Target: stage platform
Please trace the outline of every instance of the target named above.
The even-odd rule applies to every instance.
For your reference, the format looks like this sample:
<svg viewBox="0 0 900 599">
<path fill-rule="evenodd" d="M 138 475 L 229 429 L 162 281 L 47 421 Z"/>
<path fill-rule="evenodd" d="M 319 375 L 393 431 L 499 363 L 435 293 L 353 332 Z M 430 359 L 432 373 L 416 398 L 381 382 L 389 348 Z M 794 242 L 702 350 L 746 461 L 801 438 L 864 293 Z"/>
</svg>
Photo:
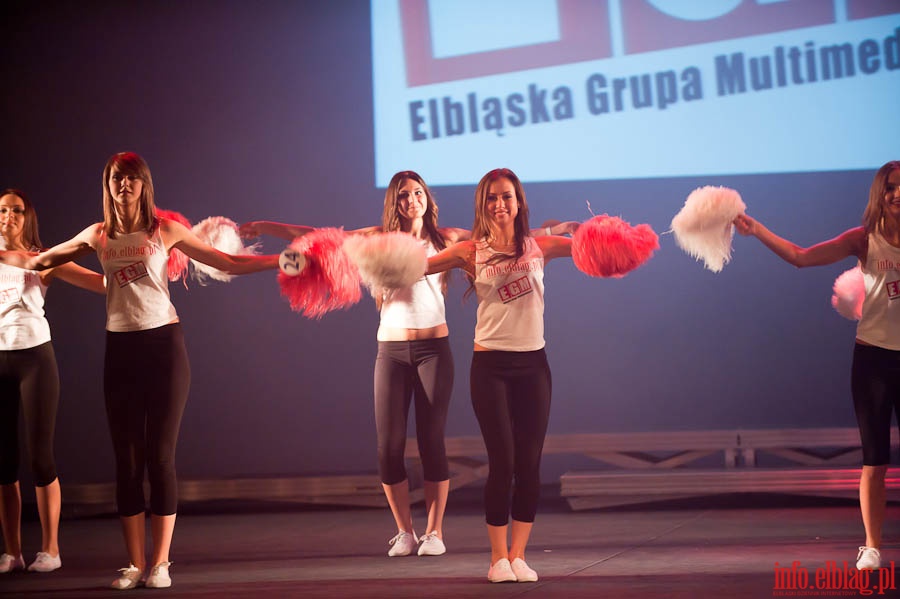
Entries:
<svg viewBox="0 0 900 599">
<path fill-rule="evenodd" d="M 837 576 L 846 562 L 851 571 L 863 535 L 858 506 L 853 499 L 746 493 L 694 497 L 687 499 L 573 511 L 556 485 L 545 488 L 527 559 L 540 575 L 538 583 L 489 584 L 486 580 L 489 556 L 478 487 L 452 491 L 443 533 L 449 550 L 444 556 L 389 558 L 387 540 L 395 533 L 389 510 L 378 507 L 338 507 L 259 502 L 196 502 L 185 504 L 179 515 L 172 555 L 173 588 L 165 590 L 141 589 L 123 592 L 106 588 L 118 569 L 126 565 L 117 519 L 111 515 L 66 516 L 61 527 L 62 569 L 50 574 L 17 573 L 0 577 L 0 595 L 35 598 L 147 597 L 226 598 L 480 598 L 484 597 L 567 598 L 760 598 L 780 596 L 861 596 Z M 900 508 L 892 503 L 888 509 L 883 556 L 887 567 L 900 557 Z M 33 559 L 41 533 L 32 513 L 22 528 L 27 560 Z M 805 571 L 812 585 L 819 570 L 829 588 L 799 592 Z M 414 512 L 420 528 L 424 520 L 420 505 Z M 874 597 L 899 596 L 889 589 Z M 873 576 L 870 589 L 880 582 Z"/>
</svg>

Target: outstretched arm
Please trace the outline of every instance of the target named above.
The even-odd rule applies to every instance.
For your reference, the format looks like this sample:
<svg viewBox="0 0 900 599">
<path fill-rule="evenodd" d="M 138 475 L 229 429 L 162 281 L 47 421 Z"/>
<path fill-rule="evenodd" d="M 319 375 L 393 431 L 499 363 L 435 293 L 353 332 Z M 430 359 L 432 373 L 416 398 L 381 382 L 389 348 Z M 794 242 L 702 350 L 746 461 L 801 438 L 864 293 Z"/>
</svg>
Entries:
<svg viewBox="0 0 900 599">
<path fill-rule="evenodd" d="M 462 268 L 471 272 L 474 266 L 475 246 L 474 242 L 470 241 L 462 241 L 451 246 L 428 258 L 428 266 L 426 274 L 433 274 L 442 272 L 456 268 Z"/>
<path fill-rule="evenodd" d="M 297 237 L 301 237 L 316 230 L 315 227 L 293 224 L 289 224 L 271 221 L 251 221 L 240 225 L 239 230 L 241 237 L 251 239 L 263 235 L 267 235 L 284 239 L 291 241 Z M 349 234 L 360 234 L 367 235 L 382 232 L 381 226 L 373 226 L 345 231 Z"/>
<path fill-rule="evenodd" d="M 102 228 L 102 224 L 98 223 L 87 228 L 71 239 L 59 244 L 44 252 L 38 253 L 14 251 L 6 251 L 0 252 L 0 262 L 28 270 L 43 271 L 73 261 L 94 251 L 97 237 Z"/>
<path fill-rule="evenodd" d="M 851 256 L 864 260 L 866 255 L 866 233 L 862 227 L 853 228 L 832 239 L 804 248 L 776 235 L 759 222 L 746 214 L 742 214 L 735 218 L 734 223 L 736 230 L 742 235 L 755 237 L 782 259 L 798 268 L 831 264 Z"/>
<path fill-rule="evenodd" d="M 440 230 L 448 244 L 454 244 L 463 241 L 470 240 L 472 236 L 471 230 L 452 227 L 445 227 Z"/>
<path fill-rule="evenodd" d="M 571 257 L 572 253 L 572 239 L 568 237 L 558 236 L 545 236 L 536 237 L 535 239 L 543 253 L 545 261 L 561 257 Z"/>
<path fill-rule="evenodd" d="M 55 279 L 59 279 L 75 286 L 101 294 L 106 294 L 105 277 L 101 274 L 81 266 L 73 262 L 70 262 L 59 266 L 45 272 L 44 279 L 46 285 Z"/>
<path fill-rule="evenodd" d="M 312 227 L 301 225 L 288 224 L 270 221 L 251 221 L 240 225 L 239 230 L 241 237 L 246 238 L 253 238 L 265 235 L 291 240 L 309 233 L 316 229 Z"/>
<path fill-rule="evenodd" d="M 167 219 L 160 219 L 161 234 L 168 248 L 179 249 L 190 258 L 229 274 L 247 274 L 264 270 L 278 268 L 278 255 L 237 255 L 227 254 L 216 249 L 203 242 L 190 230 L 180 223 Z"/>
<path fill-rule="evenodd" d="M 550 220 L 543 222 L 540 228 L 530 230 L 533 237 L 552 235 L 573 235 L 578 230 L 580 223 L 576 221 L 567 221 L 563 222 L 555 220 Z"/>
</svg>

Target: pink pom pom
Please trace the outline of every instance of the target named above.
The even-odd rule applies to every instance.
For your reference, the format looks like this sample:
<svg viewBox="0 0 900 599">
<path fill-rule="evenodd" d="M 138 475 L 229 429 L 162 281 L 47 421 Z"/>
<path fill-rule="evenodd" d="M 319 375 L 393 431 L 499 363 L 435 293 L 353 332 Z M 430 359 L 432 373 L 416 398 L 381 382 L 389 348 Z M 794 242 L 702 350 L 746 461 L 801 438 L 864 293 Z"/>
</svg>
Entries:
<svg viewBox="0 0 900 599">
<path fill-rule="evenodd" d="M 176 249 L 172 249 L 169 253 L 169 258 L 167 266 L 167 272 L 169 280 L 173 282 L 183 278 L 185 286 L 188 273 L 188 268 L 190 261 L 187 255 Z M 173 211 L 165 210 L 157 208 L 157 217 L 175 221 L 190 229 L 193 227 L 190 222 L 183 214 Z"/>
<path fill-rule="evenodd" d="M 278 281 L 281 288 L 281 294 L 288 299 L 293 310 L 312 318 L 320 318 L 332 310 L 345 309 L 359 302 L 361 298 L 361 292 L 359 275 L 356 267 L 342 249 L 344 234 L 342 230 L 333 228 L 322 228 L 296 239 L 290 244 L 291 248 L 301 253 L 306 259 L 306 266 L 297 276 L 291 276 L 282 272 L 278 273 Z"/>
<path fill-rule="evenodd" d="M 659 246 L 657 235 L 649 225 L 641 224 L 635 227 L 617 217 L 610 217 L 604 214 L 596 216 L 581 225 L 575 233 L 572 242 L 572 257 L 577 268 L 586 274 L 596 277 L 622 277 L 648 260 Z"/>
<path fill-rule="evenodd" d="M 865 285 L 863 273 L 860 268 L 857 266 L 846 271 L 837 277 L 833 286 L 833 295 L 831 301 L 833 308 L 842 316 L 850 320 L 860 320 L 863 302 L 865 298 Z"/>
</svg>

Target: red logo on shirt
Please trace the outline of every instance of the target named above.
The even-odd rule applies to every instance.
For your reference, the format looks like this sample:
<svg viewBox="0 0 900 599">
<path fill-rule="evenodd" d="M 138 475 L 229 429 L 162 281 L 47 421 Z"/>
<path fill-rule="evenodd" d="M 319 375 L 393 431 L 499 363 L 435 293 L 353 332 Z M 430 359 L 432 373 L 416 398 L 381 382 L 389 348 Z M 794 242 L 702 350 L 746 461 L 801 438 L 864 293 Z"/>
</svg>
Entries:
<svg viewBox="0 0 900 599">
<path fill-rule="evenodd" d="M 900 295 L 900 280 L 894 280 L 886 283 L 886 289 L 888 294 L 889 300 L 897 299 Z"/>
<path fill-rule="evenodd" d="M 135 281 L 144 277 L 148 276 L 148 272 L 143 262 L 136 262 L 125 267 L 114 273 L 114 278 L 120 288 L 130 284 Z"/>
<path fill-rule="evenodd" d="M 527 276 L 524 276 L 507 284 L 502 287 L 498 288 L 498 294 L 502 303 L 507 303 L 516 299 L 521 296 L 532 292 L 532 286 Z"/>
<path fill-rule="evenodd" d="M 4 305 L 16 303 L 20 301 L 20 296 L 17 288 L 11 288 L 0 291 L 0 304 Z"/>
</svg>

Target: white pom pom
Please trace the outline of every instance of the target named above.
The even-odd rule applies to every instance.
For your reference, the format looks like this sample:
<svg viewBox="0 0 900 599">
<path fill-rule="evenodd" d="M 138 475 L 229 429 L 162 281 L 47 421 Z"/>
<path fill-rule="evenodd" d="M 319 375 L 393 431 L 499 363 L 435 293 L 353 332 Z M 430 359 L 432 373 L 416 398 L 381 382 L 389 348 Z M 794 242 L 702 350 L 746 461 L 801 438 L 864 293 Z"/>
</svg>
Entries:
<svg viewBox="0 0 900 599">
<path fill-rule="evenodd" d="M 359 235 L 349 236 L 344 243 L 344 250 L 358 268 L 361 280 L 371 289 L 397 289 L 411 286 L 425 274 L 427 267 L 426 249 L 421 242 L 409 234 L 400 232 L 391 232 L 367 236 Z"/>
<path fill-rule="evenodd" d="M 842 316 L 850 320 L 859 320 L 861 316 L 862 306 L 865 295 L 865 284 L 863 274 L 859 265 L 846 271 L 837 277 L 833 286 L 833 295 L 831 301 L 833 308 Z"/>
<path fill-rule="evenodd" d="M 228 254 L 237 255 L 243 255 L 256 254 L 259 247 L 258 243 L 245 247 L 238 231 L 238 227 L 235 222 L 225 217 L 213 216 L 205 219 L 193 226 L 192 230 L 199 239 L 218 250 Z M 193 275 L 200 283 L 206 283 L 209 278 L 223 282 L 229 282 L 236 276 L 221 271 L 192 259 Z"/>
<path fill-rule="evenodd" d="M 677 245 L 691 256 L 705 263 L 705 267 L 714 272 L 720 272 L 725 264 L 730 261 L 734 228 L 732 222 L 738 215 L 745 212 L 746 206 L 737 191 L 723 187 L 704 186 L 695 190 L 688 196 L 684 206 L 673 219 L 671 225 Z"/>
</svg>

